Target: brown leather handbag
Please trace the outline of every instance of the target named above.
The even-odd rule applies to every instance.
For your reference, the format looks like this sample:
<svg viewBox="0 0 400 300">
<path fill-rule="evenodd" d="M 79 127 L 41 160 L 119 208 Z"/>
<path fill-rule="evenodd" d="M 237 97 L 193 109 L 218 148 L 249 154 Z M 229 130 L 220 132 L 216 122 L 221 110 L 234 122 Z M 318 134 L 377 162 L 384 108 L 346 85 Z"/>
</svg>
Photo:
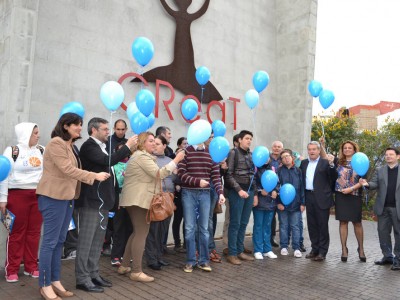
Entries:
<svg viewBox="0 0 400 300">
<path fill-rule="evenodd" d="M 149 209 L 146 216 L 146 220 L 148 224 L 154 221 L 162 221 L 166 219 L 171 216 L 176 208 L 174 201 L 174 194 L 169 192 L 164 192 L 162 187 L 160 174 L 158 170 L 156 177 L 155 185 L 154 190 L 154 195 L 151 202 Z M 156 194 L 156 189 L 158 183 L 160 192 Z"/>
</svg>

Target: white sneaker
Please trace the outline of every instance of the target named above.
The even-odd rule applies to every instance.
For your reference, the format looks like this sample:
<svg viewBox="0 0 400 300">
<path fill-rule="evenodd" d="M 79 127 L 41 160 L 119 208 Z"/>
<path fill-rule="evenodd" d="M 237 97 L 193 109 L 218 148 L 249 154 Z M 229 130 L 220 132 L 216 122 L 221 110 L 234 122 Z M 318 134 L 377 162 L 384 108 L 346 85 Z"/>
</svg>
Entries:
<svg viewBox="0 0 400 300">
<path fill-rule="evenodd" d="M 270 251 L 266 253 L 263 253 L 264 258 L 265 257 L 272 258 L 277 258 L 277 255 L 275 254 L 271 251 Z"/>
<path fill-rule="evenodd" d="M 302 256 L 302 254 L 300 250 L 295 250 L 294 253 L 294 257 L 299 258 L 303 257 Z"/>
<path fill-rule="evenodd" d="M 263 258 L 263 256 L 261 252 L 258 252 L 254 253 L 254 255 L 255 259 L 262 260 Z"/>
<path fill-rule="evenodd" d="M 281 251 L 281 255 L 286 256 L 288 255 L 288 251 L 287 248 L 282 248 Z"/>
</svg>

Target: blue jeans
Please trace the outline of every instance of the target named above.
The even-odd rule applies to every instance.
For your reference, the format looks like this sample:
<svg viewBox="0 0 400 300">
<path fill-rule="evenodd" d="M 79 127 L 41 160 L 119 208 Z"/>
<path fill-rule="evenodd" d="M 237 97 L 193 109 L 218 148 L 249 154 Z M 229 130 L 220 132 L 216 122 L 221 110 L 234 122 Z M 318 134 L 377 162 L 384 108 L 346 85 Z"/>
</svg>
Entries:
<svg viewBox="0 0 400 300">
<path fill-rule="evenodd" d="M 228 231 L 228 243 L 229 255 L 236 256 L 244 251 L 244 241 L 246 230 L 247 225 L 250 217 L 253 205 L 254 191 L 249 191 L 249 197 L 246 199 L 241 198 L 236 190 L 230 189 L 228 195 L 229 203 L 230 221 Z"/>
<path fill-rule="evenodd" d="M 300 245 L 303 245 L 304 243 L 303 226 L 303 221 L 302 214 L 301 212 L 300 225 Z M 291 231 L 289 227 L 288 229 L 288 240 L 290 240 L 291 236 Z"/>
<path fill-rule="evenodd" d="M 289 236 L 289 230 L 292 235 L 292 246 L 293 250 L 300 250 L 300 234 L 301 212 L 297 211 L 290 212 L 286 210 L 282 211 L 278 210 L 279 215 L 279 219 L 280 225 L 279 224 L 280 240 L 280 248 L 288 248 Z"/>
<path fill-rule="evenodd" d="M 183 212 L 185 223 L 185 234 L 186 248 L 187 264 L 196 265 L 196 239 L 195 241 L 196 228 L 198 225 L 199 235 L 198 249 L 199 253 L 199 264 L 209 263 L 209 257 L 208 248 L 209 236 L 208 225 L 210 210 L 210 193 L 209 189 L 188 189 L 182 188 L 182 200 Z"/>
<path fill-rule="evenodd" d="M 253 207 L 253 216 L 254 220 L 253 231 L 253 240 L 254 252 L 257 253 L 257 252 L 266 253 L 272 251 L 271 238 L 271 225 L 272 219 L 274 215 L 274 210 L 271 211 L 267 210 L 260 210 Z"/>
<path fill-rule="evenodd" d="M 38 199 L 39 209 L 43 218 L 43 236 L 40 250 L 39 263 L 39 287 L 50 286 L 52 282 L 61 280 L 60 279 L 62 248 L 65 241 L 72 215 L 73 209 L 73 201 L 58 200 L 45 196 L 40 195 Z"/>
</svg>

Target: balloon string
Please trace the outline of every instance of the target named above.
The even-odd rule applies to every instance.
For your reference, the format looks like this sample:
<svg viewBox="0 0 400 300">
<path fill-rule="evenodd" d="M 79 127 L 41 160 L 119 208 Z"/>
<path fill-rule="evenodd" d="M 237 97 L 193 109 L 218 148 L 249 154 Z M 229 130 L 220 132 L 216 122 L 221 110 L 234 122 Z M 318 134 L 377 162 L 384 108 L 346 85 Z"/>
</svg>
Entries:
<svg viewBox="0 0 400 300">
<path fill-rule="evenodd" d="M 113 129 L 112 127 L 110 131 L 111 135 L 110 133 L 109 146 L 109 171 L 110 175 L 112 173 L 111 170 L 111 161 L 112 145 L 112 141 Z M 112 125 L 112 116 L 114 112 L 115 114 L 115 111 L 111 111 L 110 116 L 110 128 Z"/>
<path fill-rule="evenodd" d="M 328 154 L 329 150 L 329 149 L 325 136 L 324 124 L 323 123 L 322 118 L 320 118 L 321 129 L 322 131 L 322 136 L 325 143 L 325 150 Z"/>
<path fill-rule="evenodd" d="M 105 218 L 101 211 L 102 206 L 103 208 L 104 202 L 100 195 L 99 190 L 101 182 L 99 182 L 99 184 L 97 188 L 97 193 L 98 197 L 101 202 L 101 204 L 99 208 L 99 214 L 101 219 L 100 220 L 100 227 L 102 230 L 106 230 L 106 226 L 103 226 L 102 224 Z"/>
<path fill-rule="evenodd" d="M 201 88 L 201 93 L 200 108 L 200 112 L 202 112 L 202 104 L 203 100 L 204 90 L 205 89 L 203 85 Z"/>
<path fill-rule="evenodd" d="M 256 124 L 256 110 L 252 109 L 251 108 L 252 114 L 253 128 L 254 132 L 254 136 L 256 144 L 257 146 L 258 142 L 257 139 Z"/>
<path fill-rule="evenodd" d="M 142 76 L 144 72 L 144 67 L 140 65 L 139 64 L 138 70 L 138 74 L 140 74 Z M 144 85 L 143 86 L 143 81 L 139 81 L 141 82 L 140 87 L 141 91 L 142 90 Z"/>
</svg>

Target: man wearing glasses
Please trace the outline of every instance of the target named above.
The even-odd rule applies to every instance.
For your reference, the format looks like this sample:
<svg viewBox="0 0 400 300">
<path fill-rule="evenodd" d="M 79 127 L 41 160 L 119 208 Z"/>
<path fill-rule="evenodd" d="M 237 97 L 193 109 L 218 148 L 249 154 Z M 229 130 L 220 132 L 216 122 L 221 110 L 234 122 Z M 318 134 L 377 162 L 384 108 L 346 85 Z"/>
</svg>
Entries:
<svg viewBox="0 0 400 300">
<path fill-rule="evenodd" d="M 99 275 L 99 260 L 106 230 L 109 210 L 114 206 L 115 198 L 114 175 L 100 184 L 97 180 L 93 186 L 82 184 L 80 198 L 81 205 L 79 219 L 79 233 L 75 265 L 76 281 L 76 288 L 89 292 L 104 292 L 103 287 L 111 287 L 112 283 Z M 113 173 L 112 166 L 118 163 L 122 159 L 129 156 L 133 147 L 137 144 L 137 137 L 136 135 L 128 139 L 125 145 L 109 156 L 106 150 L 106 144 L 108 140 L 109 131 L 108 121 L 101 118 L 92 118 L 88 124 L 88 134 L 91 136 L 85 141 L 81 147 L 79 156 L 82 164 L 82 169 L 94 172 L 106 172 Z"/>
<path fill-rule="evenodd" d="M 303 181 L 305 184 L 305 190 L 306 208 L 308 229 L 311 242 L 312 250 L 305 258 L 320 262 L 324 261 L 329 247 L 329 229 L 328 225 L 329 219 L 330 209 L 333 205 L 333 193 L 332 191 L 333 183 L 336 178 L 336 171 L 332 162 L 331 166 L 327 159 L 320 158 L 321 147 L 318 141 L 311 141 L 307 146 L 308 158 L 302 161 L 300 166 L 303 176 Z"/>
</svg>

